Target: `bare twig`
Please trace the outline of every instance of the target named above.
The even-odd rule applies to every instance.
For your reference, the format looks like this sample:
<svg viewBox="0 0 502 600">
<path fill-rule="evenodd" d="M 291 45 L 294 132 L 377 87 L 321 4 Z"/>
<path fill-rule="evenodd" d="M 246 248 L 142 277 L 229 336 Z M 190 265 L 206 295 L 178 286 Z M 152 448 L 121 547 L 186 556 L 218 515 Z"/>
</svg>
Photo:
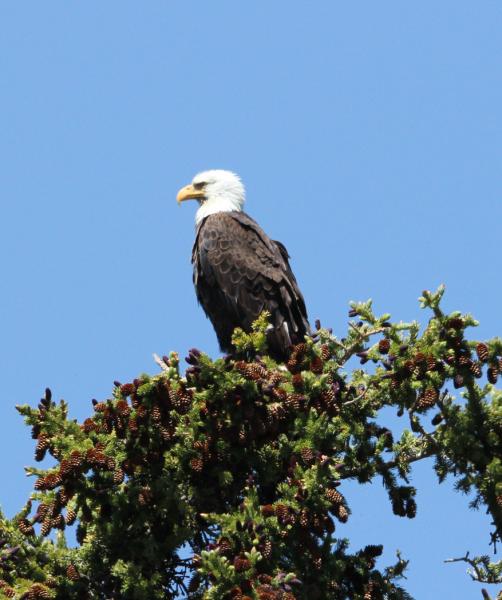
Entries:
<svg viewBox="0 0 502 600">
<path fill-rule="evenodd" d="M 382 327 L 368 330 L 362 333 L 359 328 L 355 326 L 352 322 L 349 322 L 349 326 L 356 332 L 359 338 L 356 342 L 346 349 L 345 353 L 341 359 L 338 364 L 341 366 L 350 359 L 355 352 L 357 344 L 366 339 L 372 336 L 382 332 L 386 330 L 386 328 Z"/>
<path fill-rule="evenodd" d="M 153 357 L 154 361 L 163 371 L 167 371 L 169 368 L 169 367 L 164 360 L 155 353 L 153 353 Z"/>
<path fill-rule="evenodd" d="M 469 552 L 465 552 L 467 554 L 463 557 L 448 559 L 444 561 L 445 563 L 462 562 L 466 562 L 472 569 L 472 571 L 468 569 L 467 572 L 473 580 L 481 583 L 496 584 L 501 583 L 501 578 L 490 572 L 488 562 L 488 557 L 477 558 L 473 559 L 469 558 Z M 480 563 L 484 565 L 485 568 L 480 568 Z"/>
</svg>

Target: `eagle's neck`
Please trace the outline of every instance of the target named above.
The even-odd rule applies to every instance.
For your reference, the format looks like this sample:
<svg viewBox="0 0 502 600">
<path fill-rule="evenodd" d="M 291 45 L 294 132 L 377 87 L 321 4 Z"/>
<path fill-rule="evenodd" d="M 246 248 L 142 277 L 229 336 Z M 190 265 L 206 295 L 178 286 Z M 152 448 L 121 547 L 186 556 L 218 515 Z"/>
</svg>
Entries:
<svg viewBox="0 0 502 600">
<path fill-rule="evenodd" d="M 210 197 L 200 205 L 196 213 L 195 221 L 196 223 L 197 228 L 203 220 L 210 215 L 211 215 L 221 212 L 242 212 L 243 200 L 238 194 L 226 193 L 227 194 Z"/>
</svg>

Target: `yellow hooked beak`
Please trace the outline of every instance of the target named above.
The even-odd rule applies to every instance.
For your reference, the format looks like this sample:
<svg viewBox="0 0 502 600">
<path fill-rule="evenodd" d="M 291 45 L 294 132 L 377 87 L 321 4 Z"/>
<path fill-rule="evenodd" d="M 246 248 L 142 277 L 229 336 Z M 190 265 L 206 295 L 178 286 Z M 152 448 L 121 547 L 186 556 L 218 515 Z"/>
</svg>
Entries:
<svg viewBox="0 0 502 600">
<path fill-rule="evenodd" d="M 204 197 L 204 190 L 200 189 L 196 189 L 193 184 L 189 184 L 180 189 L 177 195 L 177 200 L 178 204 L 184 201 L 194 199 L 199 199 Z"/>
</svg>

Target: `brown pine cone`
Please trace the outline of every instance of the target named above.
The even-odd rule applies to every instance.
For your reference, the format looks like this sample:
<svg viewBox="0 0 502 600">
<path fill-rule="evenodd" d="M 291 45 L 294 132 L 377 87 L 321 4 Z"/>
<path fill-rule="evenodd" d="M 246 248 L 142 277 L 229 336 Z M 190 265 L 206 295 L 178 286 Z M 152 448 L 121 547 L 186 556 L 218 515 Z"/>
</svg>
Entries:
<svg viewBox="0 0 502 600">
<path fill-rule="evenodd" d="M 437 363 L 435 359 L 432 355 L 428 355 L 426 359 L 427 369 L 428 371 L 432 371 L 436 369 L 437 365 Z"/>
<path fill-rule="evenodd" d="M 52 521 L 50 518 L 46 518 L 42 523 L 40 532 L 43 537 L 47 536 L 50 532 L 52 528 Z"/>
<path fill-rule="evenodd" d="M 315 356 L 312 360 L 310 364 L 310 369 L 313 373 L 318 374 L 322 374 L 323 370 L 324 364 L 321 358 L 317 356 Z"/>
<path fill-rule="evenodd" d="M 422 394 L 421 394 L 417 401 L 416 406 L 418 410 L 426 410 L 434 406 L 437 401 L 439 396 L 437 390 L 434 388 L 429 388 Z"/>
<path fill-rule="evenodd" d="M 71 525 L 76 521 L 77 516 L 77 512 L 72 508 L 68 508 L 66 512 L 66 516 L 65 521 L 66 519 L 66 524 L 70 526 Z"/>
<path fill-rule="evenodd" d="M 378 345 L 378 349 L 381 354 L 386 354 L 389 352 L 391 343 L 389 339 L 385 338 L 384 338 L 379 341 Z"/>
<path fill-rule="evenodd" d="M 242 555 L 234 558 L 233 564 L 236 571 L 237 572 L 242 572 L 247 570 L 251 568 L 251 562 L 244 556 Z"/>
<path fill-rule="evenodd" d="M 27 600 L 46 599 L 51 598 L 51 593 L 49 589 L 44 585 L 37 583 L 33 583 L 27 592 Z"/>
<path fill-rule="evenodd" d="M 313 450 L 309 447 L 305 447 L 301 449 L 300 453 L 305 463 L 309 465 L 314 461 L 315 455 Z"/>
<path fill-rule="evenodd" d="M 70 455 L 69 460 L 73 468 L 79 468 L 83 465 L 84 459 L 83 453 L 78 450 L 73 450 Z"/>
<path fill-rule="evenodd" d="M 489 351 L 488 347 L 485 343 L 481 342 L 479 342 L 476 346 L 476 352 L 478 357 L 480 361 L 485 362 L 488 360 L 489 356 Z"/>
<path fill-rule="evenodd" d="M 190 468 L 194 471 L 198 473 L 202 472 L 204 465 L 203 459 L 199 457 L 195 457 L 190 460 Z"/>
<path fill-rule="evenodd" d="M 326 490 L 325 494 L 328 499 L 331 503 L 333 505 L 338 505 L 343 503 L 344 499 L 343 495 L 335 489 L 334 488 L 330 488 Z"/>
<path fill-rule="evenodd" d="M 337 505 L 336 510 L 336 512 L 334 512 L 335 515 L 341 523 L 346 523 L 348 520 L 349 514 L 345 506 L 343 505 Z"/>
<path fill-rule="evenodd" d="M 273 505 L 269 504 L 265 505 L 261 505 L 261 512 L 262 514 L 265 518 L 270 517 L 275 515 L 275 509 Z"/>
<path fill-rule="evenodd" d="M 458 374 L 456 374 L 453 381 L 454 385 L 455 388 L 457 389 L 464 386 L 464 378 L 462 375 Z"/>
<path fill-rule="evenodd" d="M 135 385 L 132 383 L 127 383 L 122 385 L 121 384 L 120 391 L 122 396 L 125 397 L 129 396 L 135 392 Z"/>
<path fill-rule="evenodd" d="M 479 378 L 482 376 L 482 371 L 481 364 L 478 362 L 473 362 L 471 366 L 470 365 L 470 370 L 474 377 Z"/>
<path fill-rule="evenodd" d="M 274 509 L 275 514 L 279 520 L 286 520 L 288 516 L 289 512 L 289 511 L 288 507 L 284 504 L 280 503 L 276 503 L 278 504 L 275 504 Z"/>
<path fill-rule="evenodd" d="M 92 418 L 86 418 L 81 426 L 81 427 L 85 433 L 89 433 L 98 429 L 98 426 Z"/>
<path fill-rule="evenodd" d="M 273 546 L 272 548 L 272 543 L 270 539 L 266 539 L 263 543 L 261 549 L 261 553 L 266 560 L 270 559 L 272 552 Z"/>
<path fill-rule="evenodd" d="M 487 370 L 487 376 L 489 383 L 493 384 L 494 386 L 497 382 L 498 376 L 498 369 L 497 369 L 493 367 L 489 367 Z"/>
<path fill-rule="evenodd" d="M 464 323 L 462 319 L 458 317 L 454 317 L 454 318 L 449 319 L 447 323 L 447 328 L 456 330 L 460 330 L 464 327 Z"/>
<path fill-rule="evenodd" d="M 129 416 L 131 412 L 131 408 L 126 400 L 121 399 L 117 402 L 116 407 L 117 412 L 120 417 L 127 417 Z"/>
<path fill-rule="evenodd" d="M 296 373 L 292 375 L 291 380 L 293 386 L 296 390 L 300 390 L 303 389 L 303 379 L 301 374 L 300 373 Z"/>
<path fill-rule="evenodd" d="M 301 408 L 301 405 L 303 401 L 303 396 L 300 394 L 294 393 L 288 395 L 285 401 L 286 406 L 290 409 L 297 411 Z"/>
<path fill-rule="evenodd" d="M 42 461 L 45 456 L 46 452 L 50 445 L 49 437 L 45 434 L 40 434 L 37 443 L 35 453 L 35 460 L 39 462 Z"/>
<path fill-rule="evenodd" d="M 329 360 L 332 356 L 331 351 L 328 344 L 322 344 L 320 348 L 320 352 L 322 360 L 325 361 Z"/>
<path fill-rule="evenodd" d="M 300 517 L 299 521 L 300 525 L 303 529 L 306 529 L 309 525 L 310 519 L 309 514 L 307 509 L 303 509 L 300 514 Z"/>
<path fill-rule="evenodd" d="M 34 529 L 32 525 L 28 519 L 21 519 L 18 524 L 18 528 L 21 533 L 26 536 L 30 536 L 34 534 Z"/>
<path fill-rule="evenodd" d="M 426 355 L 422 352 L 417 352 L 414 357 L 414 363 L 415 365 L 423 363 L 426 361 Z"/>
<path fill-rule="evenodd" d="M 72 581 L 76 581 L 80 579 L 80 575 L 77 569 L 74 564 L 69 564 L 66 570 L 66 574 L 68 578 Z"/>
</svg>

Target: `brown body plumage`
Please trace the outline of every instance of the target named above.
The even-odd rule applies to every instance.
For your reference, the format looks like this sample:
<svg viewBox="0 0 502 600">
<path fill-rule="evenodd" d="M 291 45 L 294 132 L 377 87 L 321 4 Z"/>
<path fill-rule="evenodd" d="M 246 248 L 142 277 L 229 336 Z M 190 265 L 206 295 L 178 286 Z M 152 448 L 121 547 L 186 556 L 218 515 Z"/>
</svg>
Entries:
<svg viewBox="0 0 502 600">
<path fill-rule="evenodd" d="M 305 302 L 289 264 L 289 256 L 283 244 L 270 239 L 254 220 L 241 211 L 211 213 L 199 223 L 193 248 L 192 261 L 194 269 L 193 278 L 198 300 L 214 326 L 221 349 L 226 352 L 232 352 L 231 336 L 237 326 L 249 331 L 252 324 L 263 311 L 270 311 L 271 325 L 267 333 L 270 354 L 278 360 L 283 360 L 288 356 L 291 345 L 299 343 L 309 331 Z"/>
</svg>

